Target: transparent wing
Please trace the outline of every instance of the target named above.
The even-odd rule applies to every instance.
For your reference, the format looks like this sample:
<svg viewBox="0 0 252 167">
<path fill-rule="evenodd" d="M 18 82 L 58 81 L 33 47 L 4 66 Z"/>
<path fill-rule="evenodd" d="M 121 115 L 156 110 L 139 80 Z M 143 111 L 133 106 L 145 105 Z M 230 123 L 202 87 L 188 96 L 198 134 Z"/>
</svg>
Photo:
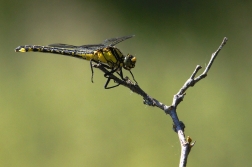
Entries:
<svg viewBox="0 0 252 167">
<path fill-rule="evenodd" d="M 50 44 L 47 46 L 53 47 L 66 48 L 78 48 L 78 46 L 71 45 L 65 44 L 57 43 L 55 44 Z"/>
<path fill-rule="evenodd" d="M 82 45 L 76 48 L 85 49 L 91 49 L 96 50 L 101 49 L 107 47 L 105 45 L 101 44 L 93 44 L 89 45 Z"/>
<path fill-rule="evenodd" d="M 119 43 L 127 39 L 134 37 L 136 35 L 131 35 L 129 36 L 125 36 L 116 38 L 106 39 L 103 44 L 103 45 L 107 47 L 108 46 L 114 46 Z"/>
<path fill-rule="evenodd" d="M 81 50 L 87 52 L 92 52 L 96 50 L 102 49 L 109 46 L 114 46 L 119 43 L 127 39 L 134 37 L 134 35 L 129 35 L 131 36 L 126 36 L 115 38 L 106 39 L 103 43 L 104 44 L 97 44 L 85 45 L 77 46 L 65 44 L 59 43 L 51 44 L 47 46 L 53 47 L 69 49 Z"/>
</svg>

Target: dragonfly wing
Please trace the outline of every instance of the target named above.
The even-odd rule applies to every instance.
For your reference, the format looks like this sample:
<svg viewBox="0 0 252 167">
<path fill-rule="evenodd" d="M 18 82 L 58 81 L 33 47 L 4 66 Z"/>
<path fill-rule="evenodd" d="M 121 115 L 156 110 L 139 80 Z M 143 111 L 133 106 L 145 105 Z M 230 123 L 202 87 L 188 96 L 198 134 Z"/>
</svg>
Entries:
<svg viewBox="0 0 252 167">
<path fill-rule="evenodd" d="M 94 44 L 92 45 L 82 45 L 77 48 L 77 50 L 80 50 L 86 53 L 91 53 L 98 50 L 105 48 L 106 47 L 102 44 Z"/>
<path fill-rule="evenodd" d="M 47 46 L 54 47 L 64 48 L 81 49 L 86 49 L 90 50 L 91 49 L 96 50 L 104 48 L 110 46 L 114 46 L 119 43 L 127 39 L 134 37 L 134 35 L 129 35 L 131 36 L 126 36 L 115 38 L 106 39 L 103 43 L 103 44 L 84 45 L 78 46 L 71 45 L 59 43 L 51 44 Z"/>
<path fill-rule="evenodd" d="M 58 43 L 54 44 L 51 44 L 47 46 L 53 47 L 66 48 L 78 48 L 78 46 L 71 45 L 65 44 Z"/>
<path fill-rule="evenodd" d="M 83 45 L 79 46 L 79 48 L 83 49 L 87 48 L 85 49 L 91 49 L 96 50 L 101 49 L 105 47 L 105 45 L 101 44 L 92 44 L 90 45 Z"/>
<path fill-rule="evenodd" d="M 80 51 L 87 54 L 92 53 L 93 53 L 94 49 L 95 51 L 97 47 L 96 45 L 87 45 L 77 46 L 65 44 L 58 43 L 54 44 L 51 44 L 47 46 L 52 47 L 63 49 L 67 49 L 71 50 Z M 104 47 L 103 44 L 102 46 Z"/>
<path fill-rule="evenodd" d="M 106 39 L 103 44 L 105 46 L 114 46 L 119 43 L 127 39 L 134 37 L 136 35 L 129 35 L 131 36 L 126 36 L 115 38 Z"/>
</svg>

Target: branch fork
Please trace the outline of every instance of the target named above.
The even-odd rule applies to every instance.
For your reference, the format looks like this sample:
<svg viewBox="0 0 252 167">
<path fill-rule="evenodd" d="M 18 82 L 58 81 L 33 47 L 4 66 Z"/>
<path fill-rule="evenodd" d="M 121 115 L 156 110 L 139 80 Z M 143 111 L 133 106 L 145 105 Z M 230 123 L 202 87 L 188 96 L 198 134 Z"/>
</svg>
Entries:
<svg viewBox="0 0 252 167">
<path fill-rule="evenodd" d="M 206 67 L 202 74 L 200 74 L 197 78 L 196 75 L 202 67 L 199 65 L 197 65 L 192 74 L 189 78 L 184 84 L 178 92 L 178 93 L 173 96 L 173 100 L 171 106 L 166 105 L 148 95 L 145 91 L 141 89 L 139 85 L 133 82 L 127 77 L 124 78 L 124 80 L 120 79 L 113 74 L 110 74 L 109 77 L 119 84 L 124 86 L 128 88 L 133 92 L 143 97 L 143 103 L 146 105 L 161 108 L 168 116 L 169 114 L 173 121 L 173 129 L 178 135 L 179 140 L 181 145 L 181 151 L 180 162 L 179 167 L 185 167 L 187 163 L 188 156 L 190 152 L 192 147 L 195 145 L 196 141 L 192 142 L 192 140 L 188 135 L 186 138 L 184 132 L 185 126 L 183 122 L 179 120 L 176 110 L 178 105 L 182 102 L 188 88 L 193 86 L 202 79 L 206 77 L 208 72 L 210 69 L 215 59 L 220 51 L 226 43 L 228 39 L 225 36 L 221 44 L 217 50 L 212 54 L 207 66 Z M 99 69 L 105 73 L 106 73 L 110 72 L 101 64 L 95 64 L 94 67 Z"/>
</svg>

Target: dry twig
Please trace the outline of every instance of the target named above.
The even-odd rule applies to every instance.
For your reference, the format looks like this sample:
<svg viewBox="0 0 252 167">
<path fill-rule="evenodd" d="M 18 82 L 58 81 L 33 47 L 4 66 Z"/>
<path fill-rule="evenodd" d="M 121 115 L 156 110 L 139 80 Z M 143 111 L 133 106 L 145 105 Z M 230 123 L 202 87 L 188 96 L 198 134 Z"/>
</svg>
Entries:
<svg viewBox="0 0 252 167">
<path fill-rule="evenodd" d="M 165 113 L 170 115 L 172 119 L 174 124 L 173 127 L 174 131 L 178 134 L 179 140 L 181 144 L 181 151 L 180 162 L 179 167 L 185 167 L 187 163 L 187 159 L 192 147 L 194 146 L 195 142 L 196 141 L 192 142 L 192 140 L 188 135 L 185 139 L 185 135 L 184 132 L 185 126 L 183 122 L 179 120 L 178 116 L 176 111 L 177 107 L 183 99 L 186 91 L 189 87 L 193 87 L 196 83 L 207 76 L 207 74 L 211 67 L 215 59 L 220 51 L 226 43 L 228 39 L 225 36 L 221 44 L 217 50 L 217 51 L 213 53 L 209 62 L 202 74 L 195 78 L 195 77 L 197 73 L 202 67 L 199 65 L 197 65 L 191 76 L 189 78 L 178 92 L 178 93 L 174 95 L 172 105 L 170 106 L 164 104 L 153 98 L 146 93 L 141 89 L 139 85 L 138 85 L 133 82 L 127 77 L 123 80 L 119 79 L 119 78 L 112 74 L 108 76 L 116 82 L 128 88 L 133 92 L 138 94 L 143 97 L 144 101 L 144 104 L 162 109 Z M 109 71 L 101 64 L 95 64 L 94 67 L 98 68 L 104 72 L 104 73 L 108 73 Z"/>
</svg>

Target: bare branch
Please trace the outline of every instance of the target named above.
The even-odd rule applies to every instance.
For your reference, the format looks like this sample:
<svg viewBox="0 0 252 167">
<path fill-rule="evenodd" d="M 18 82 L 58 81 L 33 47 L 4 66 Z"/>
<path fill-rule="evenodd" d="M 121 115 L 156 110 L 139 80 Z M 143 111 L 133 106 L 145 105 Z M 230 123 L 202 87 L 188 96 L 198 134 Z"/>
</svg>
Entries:
<svg viewBox="0 0 252 167">
<path fill-rule="evenodd" d="M 225 37 L 216 52 L 213 53 L 210 60 L 203 73 L 197 77 L 195 79 L 195 77 L 198 72 L 202 67 L 199 65 L 197 65 L 191 76 L 189 78 L 178 92 L 178 93 L 174 95 L 173 99 L 172 104 L 171 106 L 166 105 L 153 98 L 150 96 L 140 88 L 140 86 L 133 82 L 127 77 L 122 80 L 117 77 L 113 74 L 109 74 L 109 77 L 115 81 L 116 82 L 128 88 L 135 93 L 136 93 L 143 97 L 144 101 L 143 100 L 144 104 L 151 106 L 155 106 L 163 110 L 165 113 L 170 115 L 173 121 L 173 128 L 174 130 L 178 135 L 181 146 L 181 154 L 179 167 L 185 167 L 187 163 L 188 156 L 190 152 L 192 147 L 194 146 L 195 142 L 192 142 L 192 139 L 188 136 L 186 139 L 184 132 L 185 126 L 183 122 L 179 120 L 176 110 L 178 105 L 183 99 L 185 95 L 186 90 L 190 87 L 192 87 L 199 81 L 207 76 L 207 74 L 211 67 L 215 59 L 220 51 L 226 43 L 228 39 Z M 92 65 L 97 68 L 98 68 L 104 72 L 104 73 L 108 74 L 109 71 L 101 64 L 98 64 L 100 63 Z"/>
<path fill-rule="evenodd" d="M 226 43 L 228 39 L 229 38 L 225 37 L 224 38 L 221 44 L 217 50 L 217 51 L 213 53 L 209 62 L 206 68 L 202 74 L 202 75 L 207 74 L 207 73 L 210 69 L 215 59 L 220 51 Z M 197 79 L 196 77 L 196 81 L 199 77 L 199 81 L 200 80 L 199 76 Z"/>
<path fill-rule="evenodd" d="M 199 65 L 197 65 L 192 75 L 191 76 L 186 82 L 183 86 L 179 91 L 177 94 L 181 95 L 182 94 L 190 87 L 192 87 L 199 81 L 207 76 L 207 74 L 211 67 L 215 59 L 220 51 L 226 43 L 228 39 L 225 36 L 221 44 L 217 50 L 217 51 L 213 53 L 210 60 L 203 73 L 196 78 L 195 77 L 195 76 L 197 73 L 202 67 Z"/>
</svg>

